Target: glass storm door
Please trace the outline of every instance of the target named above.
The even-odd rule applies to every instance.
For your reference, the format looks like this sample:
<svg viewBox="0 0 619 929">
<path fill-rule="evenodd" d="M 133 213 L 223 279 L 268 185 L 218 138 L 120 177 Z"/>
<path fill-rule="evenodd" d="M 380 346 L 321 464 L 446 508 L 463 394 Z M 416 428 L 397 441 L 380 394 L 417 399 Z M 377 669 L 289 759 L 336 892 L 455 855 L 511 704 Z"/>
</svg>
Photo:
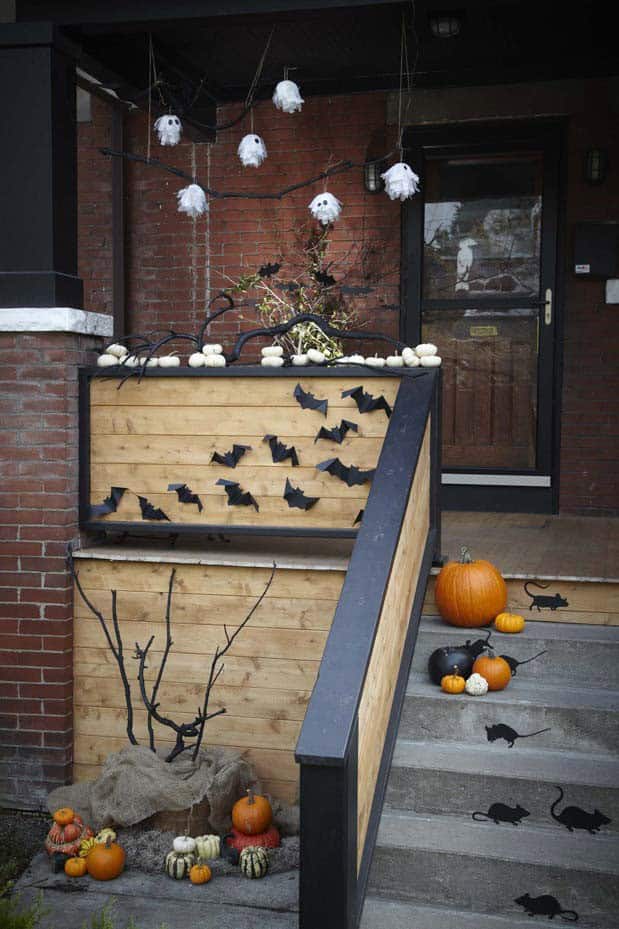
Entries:
<svg viewBox="0 0 619 929">
<path fill-rule="evenodd" d="M 417 332 L 420 340 L 436 343 L 443 358 L 443 484 L 455 488 L 447 495 L 457 507 L 552 510 L 553 446 L 552 442 L 557 162 L 556 147 L 548 134 L 510 138 L 510 130 L 485 132 L 483 142 L 457 140 L 457 128 L 445 133 L 421 133 L 422 143 L 408 155 L 415 169 L 421 168 L 422 196 L 409 215 L 407 242 L 412 268 L 408 274 L 407 341 Z M 418 294 L 418 311 L 414 313 L 411 289 Z"/>
</svg>

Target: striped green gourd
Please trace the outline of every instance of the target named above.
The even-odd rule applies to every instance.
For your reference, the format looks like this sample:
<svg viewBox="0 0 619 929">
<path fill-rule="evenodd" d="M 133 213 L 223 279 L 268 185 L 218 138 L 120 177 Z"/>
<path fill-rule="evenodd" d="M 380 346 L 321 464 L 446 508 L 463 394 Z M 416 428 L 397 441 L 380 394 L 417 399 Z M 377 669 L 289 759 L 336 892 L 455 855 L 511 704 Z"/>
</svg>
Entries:
<svg viewBox="0 0 619 929">
<path fill-rule="evenodd" d="M 239 862 L 241 873 L 245 876 L 251 879 L 264 877 L 268 871 L 269 863 L 268 856 L 264 849 L 254 846 L 249 846 L 241 851 Z"/>
<path fill-rule="evenodd" d="M 165 862 L 165 870 L 169 877 L 179 880 L 188 877 L 190 869 L 196 862 L 195 856 L 191 853 L 184 853 L 172 851 L 166 855 Z"/>
</svg>

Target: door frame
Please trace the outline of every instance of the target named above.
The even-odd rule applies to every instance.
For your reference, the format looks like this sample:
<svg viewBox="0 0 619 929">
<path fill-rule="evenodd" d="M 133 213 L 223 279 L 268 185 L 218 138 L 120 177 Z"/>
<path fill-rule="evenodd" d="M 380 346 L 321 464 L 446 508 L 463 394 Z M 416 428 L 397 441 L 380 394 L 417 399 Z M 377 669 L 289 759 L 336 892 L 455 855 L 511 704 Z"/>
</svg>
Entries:
<svg viewBox="0 0 619 929">
<path fill-rule="evenodd" d="M 491 154 L 499 149 L 523 150 L 538 146 L 544 150 L 542 218 L 544 232 L 556 247 L 543 249 L 540 279 L 540 296 L 549 285 L 553 287 L 553 318 L 551 326 L 539 325 L 539 346 L 550 363 L 538 366 L 538 414 L 536 452 L 537 459 L 535 471 L 502 471 L 484 483 L 485 469 L 451 469 L 443 473 L 442 504 L 444 509 L 556 513 L 559 505 L 560 441 L 564 282 L 566 165 L 565 156 L 566 120 L 533 119 L 406 128 L 403 136 L 404 158 L 421 177 L 420 194 L 405 202 L 402 215 L 401 280 L 401 304 L 400 335 L 405 344 L 417 344 L 421 338 L 423 245 L 424 241 L 424 210 L 423 181 L 426 156 L 445 154 Z M 500 306 L 513 306 L 523 300 L 516 297 L 499 297 L 494 301 Z"/>
</svg>

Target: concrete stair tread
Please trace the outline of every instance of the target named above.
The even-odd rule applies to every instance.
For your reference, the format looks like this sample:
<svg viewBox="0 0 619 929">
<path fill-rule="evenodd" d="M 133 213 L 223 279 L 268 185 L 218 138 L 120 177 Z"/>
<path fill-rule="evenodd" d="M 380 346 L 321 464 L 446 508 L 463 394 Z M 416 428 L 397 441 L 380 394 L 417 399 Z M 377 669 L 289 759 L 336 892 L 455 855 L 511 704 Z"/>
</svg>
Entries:
<svg viewBox="0 0 619 929">
<path fill-rule="evenodd" d="M 413 904 L 376 896 L 367 896 L 359 929 L 531 929 L 531 920 L 527 917 L 518 918 L 473 912 L 466 910 Z"/>
<path fill-rule="evenodd" d="M 478 822 L 458 816 L 420 815 L 408 811 L 384 810 L 380 823 L 377 847 L 404 849 L 513 862 L 542 867 L 560 868 L 569 871 L 602 873 L 619 876 L 619 837 L 611 835 L 568 834 L 555 827 L 496 825 L 492 823 Z"/>
<path fill-rule="evenodd" d="M 619 646 L 619 627 L 614 626 L 594 625 L 542 621 L 530 619 L 525 615 L 526 624 L 524 630 L 517 634 L 506 634 L 495 631 L 493 626 L 478 628 L 464 628 L 452 626 L 444 622 L 439 615 L 425 614 L 421 617 L 419 633 L 428 632 L 444 634 L 451 640 L 462 635 L 462 641 L 469 639 L 485 638 L 488 631 L 492 631 L 490 639 L 497 644 L 502 643 L 541 639 L 563 641 L 568 640 L 592 642 Z"/>
<path fill-rule="evenodd" d="M 396 743 L 392 767 L 409 767 L 428 771 L 479 772 L 488 777 L 498 776 L 526 780 L 533 779 L 561 785 L 573 784 L 612 789 L 619 789 L 619 759 L 611 754 L 581 753 L 548 749 L 532 749 L 520 747 L 515 751 L 502 743 L 492 747 L 492 751 L 484 744 L 398 739 Z"/>
<path fill-rule="evenodd" d="M 495 704 L 507 704 L 575 709 L 595 709 L 619 711 L 619 691 L 591 687 L 571 686 L 568 680 L 546 684 L 515 677 L 504 690 L 489 692 L 483 697 L 471 697 L 465 693 L 457 695 L 444 694 L 438 686 L 432 684 L 424 672 L 411 671 L 406 692 L 408 696 L 430 698 L 454 702 L 475 700 Z"/>
</svg>

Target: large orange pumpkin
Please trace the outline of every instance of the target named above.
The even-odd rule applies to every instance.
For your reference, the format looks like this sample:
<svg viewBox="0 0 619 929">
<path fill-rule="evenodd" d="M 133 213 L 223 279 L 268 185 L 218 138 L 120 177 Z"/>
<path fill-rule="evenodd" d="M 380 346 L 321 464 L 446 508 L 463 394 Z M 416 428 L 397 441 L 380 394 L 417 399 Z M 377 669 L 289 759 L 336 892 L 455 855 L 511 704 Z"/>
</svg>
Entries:
<svg viewBox="0 0 619 929">
<path fill-rule="evenodd" d="M 450 562 L 443 567 L 436 580 L 435 599 L 440 615 L 451 625 L 462 627 L 477 627 L 487 625 L 500 613 L 504 611 L 507 603 L 507 588 L 504 580 L 498 570 L 489 562 L 482 560 L 473 561 L 466 547 L 462 548 L 460 562 Z"/>
<path fill-rule="evenodd" d="M 489 691 L 495 691 L 504 689 L 509 683 L 512 677 L 511 669 L 506 660 L 498 656 L 482 655 L 477 658 L 473 665 L 473 672 L 479 674 L 487 680 Z"/>
<path fill-rule="evenodd" d="M 234 805 L 232 811 L 232 821 L 235 828 L 240 832 L 246 835 L 253 835 L 263 833 L 268 829 L 272 820 L 272 809 L 267 797 L 255 794 L 250 787 L 247 792 L 248 796 L 237 801 Z"/>
<path fill-rule="evenodd" d="M 125 862 L 125 853 L 123 848 L 109 839 L 105 844 L 97 843 L 96 847 L 92 850 L 85 860 L 88 872 L 93 879 L 104 881 L 114 879 L 120 875 L 124 868 Z"/>
</svg>

